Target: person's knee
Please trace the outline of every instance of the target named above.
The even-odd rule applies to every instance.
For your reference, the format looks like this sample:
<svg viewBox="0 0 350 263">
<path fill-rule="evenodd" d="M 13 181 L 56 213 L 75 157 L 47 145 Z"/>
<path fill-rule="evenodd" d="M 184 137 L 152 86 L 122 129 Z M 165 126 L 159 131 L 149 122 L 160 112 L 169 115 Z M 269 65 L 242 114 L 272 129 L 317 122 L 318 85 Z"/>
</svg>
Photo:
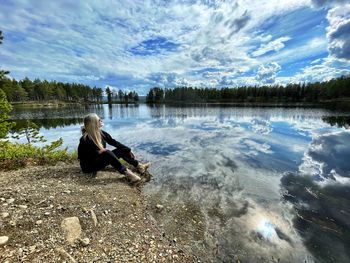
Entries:
<svg viewBox="0 0 350 263">
<path fill-rule="evenodd" d="M 107 150 L 103 152 L 102 155 L 107 158 L 109 159 L 114 158 L 116 158 L 115 154 L 111 151 L 109 150 Z"/>
</svg>

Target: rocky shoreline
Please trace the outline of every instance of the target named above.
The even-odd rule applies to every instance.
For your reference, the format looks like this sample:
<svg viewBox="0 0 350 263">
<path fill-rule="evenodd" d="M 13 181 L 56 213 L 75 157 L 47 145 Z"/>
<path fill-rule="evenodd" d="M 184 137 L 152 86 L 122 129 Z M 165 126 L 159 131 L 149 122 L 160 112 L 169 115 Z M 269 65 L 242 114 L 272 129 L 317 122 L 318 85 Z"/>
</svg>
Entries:
<svg viewBox="0 0 350 263">
<path fill-rule="evenodd" d="M 157 224 L 151 215 L 149 205 L 141 190 L 142 186 L 131 187 L 123 177 L 112 171 L 99 172 L 96 178 L 90 178 L 86 175 L 81 173 L 77 163 L 71 164 L 61 163 L 55 166 L 45 167 L 32 167 L 10 172 L 1 172 L 0 179 L 0 251 L 0 262 L 201 262 L 194 256 L 189 254 L 187 250 L 174 240 L 168 238 L 166 234 Z"/>
</svg>

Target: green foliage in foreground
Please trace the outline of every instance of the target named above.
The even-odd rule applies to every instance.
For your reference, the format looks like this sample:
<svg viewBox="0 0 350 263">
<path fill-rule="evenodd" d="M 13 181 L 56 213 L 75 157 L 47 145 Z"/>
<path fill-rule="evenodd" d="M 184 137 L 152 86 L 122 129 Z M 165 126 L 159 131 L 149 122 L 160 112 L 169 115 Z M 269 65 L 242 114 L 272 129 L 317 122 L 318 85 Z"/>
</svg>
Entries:
<svg viewBox="0 0 350 263">
<path fill-rule="evenodd" d="M 10 129 L 13 125 L 13 123 L 8 121 L 8 114 L 12 109 L 11 105 L 7 101 L 5 93 L 0 89 L 0 138 L 4 138 L 7 134 Z"/>
<path fill-rule="evenodd" d="M 53 165 L 60 161 L 69 162 L 76 159 L 76 153 L 69 154 L 66 149 L 59 149 L 63 142 L 62 138 L 42 147 L 38 147 L 28 143 L 26 144 L 14 143 L 6 141 L 0 141 L 0 170 L 11 170 L 33 165 Z"/>
</svg>

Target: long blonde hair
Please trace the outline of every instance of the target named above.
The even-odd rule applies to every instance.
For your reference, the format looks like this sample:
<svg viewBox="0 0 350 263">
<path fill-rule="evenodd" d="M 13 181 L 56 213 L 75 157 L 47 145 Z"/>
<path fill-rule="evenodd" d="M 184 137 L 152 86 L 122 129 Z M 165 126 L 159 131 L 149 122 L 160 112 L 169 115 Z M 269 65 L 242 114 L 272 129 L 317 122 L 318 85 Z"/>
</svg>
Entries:
<svg viewBox="0 0 350 263">
<path fill-rule="evenodd" d="M 95 144 L 100 150 L 104 149 L 102 142 L 102 138 L 101 131 L 99 125 L 99 118 L 96 113 L 91 113 L 84 117 L 84 126 L 82 129 L 83 139 L 84 137 L 85 141 L 88 136 Z"/>
</svg>

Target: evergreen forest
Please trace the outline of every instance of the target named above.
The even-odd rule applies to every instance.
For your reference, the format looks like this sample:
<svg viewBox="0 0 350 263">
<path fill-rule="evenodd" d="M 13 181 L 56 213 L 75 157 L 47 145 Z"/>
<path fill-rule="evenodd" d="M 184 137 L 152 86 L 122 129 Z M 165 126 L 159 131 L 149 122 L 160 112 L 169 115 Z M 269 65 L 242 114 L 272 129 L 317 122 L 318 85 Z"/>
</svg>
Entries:
<svg viewBox="0 0 350 263">
<path fill-rule="evenodd" d="M 309 102 L 313 103 L 338 100 L 343 99 L 350 99 L 350 76 L 343 76 L 328 81 L 322 82 L 309 83 L 289 84 L 285 86 L 280 85 L 266 86 L 246 86 L 235 88 L 231 88 L 227 87 L 218 89 L 218 88 L 177 87 L 172 89 L 155 87 L 151 89 L 147 95 L 146 100 L 149 103 L 185 102 L 196 102 L 201 103 L 220 102 L 224 103 L 235 102 L 249 102 L 253 103 L 268 102 L 277 102 L 290 103 Z"/>
</svg>

